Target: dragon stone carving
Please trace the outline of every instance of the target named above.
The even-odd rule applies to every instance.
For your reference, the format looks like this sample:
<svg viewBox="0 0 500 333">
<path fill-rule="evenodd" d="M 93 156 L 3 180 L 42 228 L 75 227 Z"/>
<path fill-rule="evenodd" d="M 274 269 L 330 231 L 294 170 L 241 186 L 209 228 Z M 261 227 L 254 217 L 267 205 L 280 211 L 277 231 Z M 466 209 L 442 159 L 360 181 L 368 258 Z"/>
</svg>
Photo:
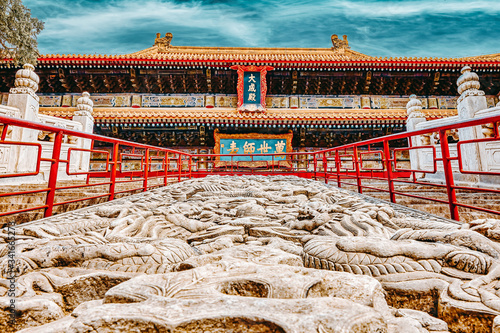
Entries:
<svg viewBox="0 0 500 333">
<path fill-rule="evenodd" d="M 496 332 L 495 317 L 500 314 L 500 221 L 489 219 L 460 224 L 428 215 L 413 215 L 382 202 L 374 202 L 341 189 L 294 177 L 225 177 L 214 176 L 182 182 L 84 209 L 17 226 L 16 268 L 18 327 L 14 328 L 2 323 L 6 331 L 39 332 L 150 331 L 193 332 L 247 331 L 253 332 L 470 332 Z M 7 233 L 0 233 L 0 305 L 3 310 L 0 321 L 6 321 L 9 297 Z"/>
</svg>

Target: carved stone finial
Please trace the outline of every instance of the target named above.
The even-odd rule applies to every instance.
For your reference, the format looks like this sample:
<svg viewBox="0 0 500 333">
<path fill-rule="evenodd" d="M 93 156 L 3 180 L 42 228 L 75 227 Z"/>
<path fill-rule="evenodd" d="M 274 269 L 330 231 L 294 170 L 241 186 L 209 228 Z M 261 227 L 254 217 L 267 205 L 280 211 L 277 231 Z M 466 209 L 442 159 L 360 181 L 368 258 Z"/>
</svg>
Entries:
<svg viewBox="0 0 500 333">
<path fill-rule="evenodd" d="M 166 52 L 170 46 L 173 38 L 173 34 L 169 32 L 165 34 L 165 37 L 160 37 L 161 35 L 162 34 L 158 33 L 157 32 L 155 41 L 154 46 L 158 46 L 159 53 L 160 52 Z"/>
<path fill-rule="evenodd" d="M 462 95 L 458 99 L 457 103 L 460 103 L 465 97 L 472 96 L 483 96 L 485 92 L 479 90 L 480 86 L 479 78 L 476 73 L 471 71 L 471 67 L 467 66 L 464 66 L 461 71 L 462 75 L 457 79 L 458 93 Z"/>
<path fill-rule="evenodd" d="M 414 118 L 425 118 L 425 116 L 422 111 L 422 102 L 418 99 L 416 95 L 414 95 L 414 94 L 410 96 L 410 100 L 407 104 L 406 106 L 407 110 L 407 119 Z"/>
<path fill-rule="evenodd" d="M 332 50 L 336 50 L 343 51 L 350 48 L 348 44 L 347 37 L 347 35 L 343 35 L 343 40 L 339 39 L 338 35 L 334 34 L 331 36 L 331 40 L 333 45 Z"/>
<path fill-rule="evenodd" d="M 38 96 L 35 94 L 38 89 L 39 77 L 34 71 L 34 66 L 30 64 L 24 64 L 23 69 L 18 70 L 15 76 L 16 78 L 14 83 L 15 87 L 10 89 L 10 94 L 29 94 L 38 101 Z"/>
<path fill-rule="evenodd" d="M 77 100 L 77 107 L 78 111 L 75 112 L 75 115 L 80 116 L 92 116 L 93 108 L 93 102 L 90 98 L 90 94 L 87 92 L 83 92 L 81 97 Z"/>
</svg>

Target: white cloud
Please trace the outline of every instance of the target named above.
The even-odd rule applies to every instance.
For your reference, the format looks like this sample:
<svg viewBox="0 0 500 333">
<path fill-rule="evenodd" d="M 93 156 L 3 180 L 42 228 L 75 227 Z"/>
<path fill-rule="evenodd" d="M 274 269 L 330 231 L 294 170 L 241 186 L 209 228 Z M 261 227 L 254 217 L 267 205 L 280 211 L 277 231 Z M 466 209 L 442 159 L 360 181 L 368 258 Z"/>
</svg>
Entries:
<svg viewBox="0 0 500 333">
<path fill-rule="evenodd" d="M 408 1 L 348 1 L 343 0 L 339 1 L 326 1 L 313 10 L 318 13 L 323 12 L 323 13 L 331 11 L 332 13 L 345 15 L 348 17 L 363 17 L 368 18 L 373 17 L 377 18 L 402 17 L 408 17 L 432 14 L 443 15 L 451 15 L 464 14 L 478 12 L 493 14 L 500 12 L 500 2 L 495 0 L 493 1 L 432 1 L 428 0 Z"/>
<path fill-rule="evenodd" d="M 500 0 L 463 2 L 456 0 L 362 1 L 350 0 L 320 0 L 292 1 L 266 0 L 218 2 L 207 4 L 201 2 L 188 2 L 178 3 L 173 0 L 118 0 L 105 2 L 67 0 L 63 1 L 41 0 L 25 0 L 25 4 L 33 9 L 33 16 L 41 15 L 47 24 L 39 39 L 41 53 L 130 53 L 152 46 L 156 32 L 164 33 L 170 30 L 174 35 L 173 45 L 300 47 L 330 47 L 330 34 L 348 34 L 352 49 L 372 55 L 389 56 L 411 55 L 420 56 L 459 56 L 479 49 L 483 53 L 492 53 L 500 51 L 493 41 L 499 25 L 496 20 L 488 22 L 481 19 L 500 14 Z M 464 47 L 464 41 L 471 45 Z"/>
<path fill-rule="evenodd" d="M 84 45 L 113 43 L 114 36 L 128 31 L 132 36 L 139 31 L 148 32 L 148 47 L 154 40 L 154 33 L 159 32 L 163 33 L 170 31 L 174 33 L 174 39 L 176 30 L 183 31 L 187 29 L 191 31 L 197 31 L 201 34 L 209 34 L 214 33 L 221 37 L 234 40 L 235 44 L 254 46 L 262 43 L 260 37 L 265 37 L 260 30 L 260 26 L 244 18 L 244 13 L 228 13 L 222 9 L 217 7 L 212 8 L 198 5 L 191 6 L 158 1 L 137 2 L 133 1 L 125 1 L 115 4 L 109 4 L 104 7 L 85 8 L 77 7 L 72 11 L 72 15 L 67 15 L 46 19 L 45 29 L 40 36 L 40 41 L 59 41 L 59 49 L 64 49 L 64 44 L 68 43 L 69 48 L 74 48 L 75 41 L 80 46 L 76 49 L 89 49 Z M 129 47 L 125 52 L 132 52 Z M 122 47 L 127 48 L 127 44 Z"/>
</svg>

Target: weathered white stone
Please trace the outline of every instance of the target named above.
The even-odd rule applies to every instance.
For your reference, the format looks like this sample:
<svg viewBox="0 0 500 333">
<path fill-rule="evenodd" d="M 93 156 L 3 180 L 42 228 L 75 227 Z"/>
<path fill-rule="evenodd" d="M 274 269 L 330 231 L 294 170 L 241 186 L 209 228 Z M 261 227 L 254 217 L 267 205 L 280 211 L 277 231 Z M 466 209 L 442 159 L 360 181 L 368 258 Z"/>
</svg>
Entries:
<svg viewBox="0 0 500 333">
<path fill-rule="evenodd" d="M 389 205 L 366 202 L 360 197 L 321 183 L 294 177 L 225 177 L 214 176 L 203 179 L 193 179 L 93 207 L 31 222 L 18 227 L 17 283 L 20 303 L 42 296 L 55 308 L 52 313 L 36 310 L 36 303 L 22 311 L 36 314 L 37 321 L 26 321 L 26 332 L 42 332 L 143 331 L 169 329 L 175 332 L 217 332 L 224 328 L 236 331 L 273 332 L 360 332 L 362 327 L 369 332 L 438 332 L 455 331 L 491 332 L 495 316 L 500 314 L 499 280 L 500 279 L 499 220 L 480 220 L 463 225 L 406 216 Z M 5 238 L 0 232 L 1 271 L 5 276 L 8 266 Z M 0 280 L 0 296 L 6 297 L 8 287 L 7 280 Z"/>
</svg>

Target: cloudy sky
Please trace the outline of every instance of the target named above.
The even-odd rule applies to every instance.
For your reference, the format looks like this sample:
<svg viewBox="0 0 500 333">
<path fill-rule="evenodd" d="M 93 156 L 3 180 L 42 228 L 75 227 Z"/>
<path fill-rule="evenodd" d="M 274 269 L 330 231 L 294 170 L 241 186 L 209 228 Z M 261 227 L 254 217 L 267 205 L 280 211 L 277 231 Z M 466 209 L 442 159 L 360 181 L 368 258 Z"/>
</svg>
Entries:
<svg viewBox="0 0 500 333">
<path fill-rule="evenodd" d="M 500 0 L 471 1 L 457 0 L 384 0 L 376 1 L 344 0 L 288 1 L 266 0 L 69 0 L 23 0 L 24 4 L 32 10 L 32 15 L 45 21 L 45 28 L 39 36 L 39 49 L 42 54 L 52 53 L 121 54 L 131 53 L 149 47 L 153 44 L 156 32 L 173 32 L 173 45 L 196 46 L 283 47 L 331 47 L 330 35 L 335 34 L 340 36 L 346 34 L 352 49 L 373 56 L 414 56 L 455 57 L 500 53 Z"/>
</svg>

